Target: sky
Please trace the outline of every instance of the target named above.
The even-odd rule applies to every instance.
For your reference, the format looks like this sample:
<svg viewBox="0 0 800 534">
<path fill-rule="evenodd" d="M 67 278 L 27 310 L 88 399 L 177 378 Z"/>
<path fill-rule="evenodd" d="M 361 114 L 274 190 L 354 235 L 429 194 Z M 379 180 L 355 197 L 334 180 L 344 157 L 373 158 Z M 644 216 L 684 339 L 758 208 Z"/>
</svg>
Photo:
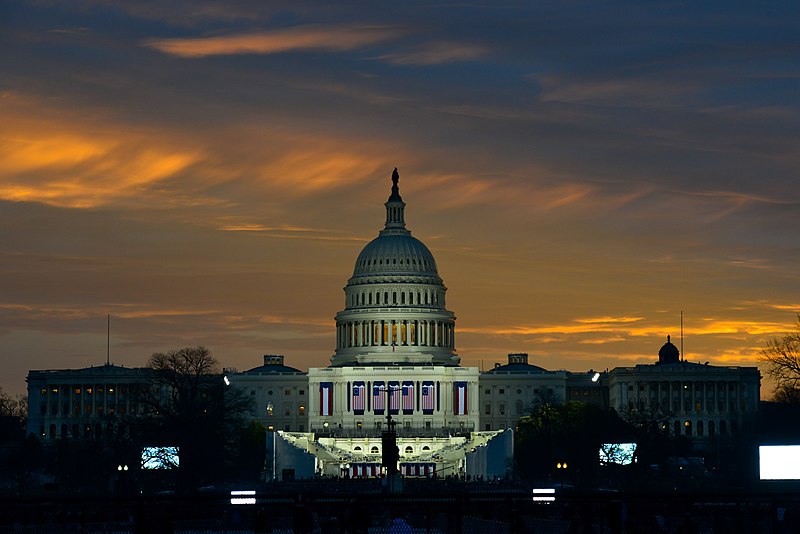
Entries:
<svg viewBox="0 0 800 534">
<path fill-rule="evenodd" d="M 447 288 L 447 307 L 456 313 L 456 345 L 463 365 L 489 368 L 512 352 L 528 352 L 532 363 L 546 368 L 582 371 L 654 362 L 667 334 L 679 342 L 681 310 L 684 318 L 684 354 L 687 360 L 722 365 L 755 365 L 766 340 L 792 330 L 800 310 L 800 100 L 800 5 L 796 2 L 622 2 L 597 0 L 512 2 L 94 1 L 4 0 L 0 7 L 0 389 L 24 394 L 28 369 L 82 368 L 107 361 L 107 315 L 111 315 L 110 360 L 117 365 L 142 366 L 152 353 L 205 344 L 224 366 L 245 370 L 261 365 L 263 353 L 285 354 L 287 364 L 302 369 L 327 366 L 335 345 L 334 314 L 345 306 L 343 289 L 361 249 L 383 226 L 392 169 L 398 167 L 408 228 L 432 250 Z"/>
</svg>

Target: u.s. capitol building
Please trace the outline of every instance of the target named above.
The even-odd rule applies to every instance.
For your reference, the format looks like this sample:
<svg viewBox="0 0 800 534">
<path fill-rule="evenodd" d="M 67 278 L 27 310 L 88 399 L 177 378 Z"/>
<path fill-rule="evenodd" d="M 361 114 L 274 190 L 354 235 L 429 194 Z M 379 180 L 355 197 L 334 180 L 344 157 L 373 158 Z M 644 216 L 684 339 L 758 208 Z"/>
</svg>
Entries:
<svg viewBox="0 0 800 534">
<path fill-rule="evenodd" d="M 328 367 L 309 369 L 308 374 L 287 365 L 282 355 L 265 354 L 263 365 L 243 372 L 228 371 L 225 378 L 256 401 L 253 417 L 269 431 L 270 452 L 268 473 L 271 478 L 314 476 L 377 476 L 381 470 L 381 434 L 390 415 L 397 428 L 401 472 L 407 476 L 507 476 L 512 465 L 513 426 L 537 402 L 583 401 L 624 414 L 632 409 L 658 415 L 664 431 L 698 440 L 735 435 L 745 418 L 757 413 L 760 394 L 760 375 L 756 367 L 718 366 L 686 362 L 669 341 L 661 348 L 657 362 L 597 372 L 550 371 L 530 363 L 527 353 L 508 354 L 508 362 L 481 373 L 476 367 L 462 367 L 456 349 L 456 317 L 446 306 L 446 289 L 431 251 L 405 227 L 405 203 L 399 192 L 399 175 L 394 170 L 383 230 L 361 250 L 345 289 L 345 306 L 335 317 L 335 350 Z M 45 441 L 82 438 L 92 432 L 101 433 L 105 414 L 137 412 L 127 391 L 149 383 L 149 370 L 108 365 L 74 370 L 31 370 L 28 376 L 29 409 L 28 430 Z"/>
</svg>

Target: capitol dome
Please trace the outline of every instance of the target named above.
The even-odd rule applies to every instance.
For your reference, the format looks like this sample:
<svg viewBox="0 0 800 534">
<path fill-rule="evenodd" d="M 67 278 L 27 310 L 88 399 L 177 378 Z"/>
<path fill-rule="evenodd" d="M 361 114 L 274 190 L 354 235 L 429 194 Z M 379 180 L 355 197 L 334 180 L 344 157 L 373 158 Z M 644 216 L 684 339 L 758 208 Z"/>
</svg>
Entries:
<svg viewBox="0 0 800 534">
<path fill-rule="evenodd" d="M 380 235 L 372 241 L 365 247 L 357 258 L 353 275 L 355 277 L 362 275 L 370 276 L 377 273 L 390 274 L 403 274 L 412 273 L 438 277 L 436 262 L 430 250 L 420 241 L 411 236 L 409 231 L 407 235 Z"/>
<path fill-rule="evenodd" d="M 424 364 L 457 365 L 460 361 L 455 352 L 455 315 L 445 308 L 445 287 L 438 273 L 436 261 L 427 246 L 413 236 L 405 226 L 404 211 L 406 205 L 399 193 L 399 175 L 396 168 L 393 173 L 391 193 L 386 203 L 386 222 L 379 235 L 364 247 L 357 258 L 352 276 L 345 287 L 345 309 L 337 314 L 337 351 L 331 359 L 333 365 Z"/>
<path fill-rule="evenodd" d="M 658 364 L 662 364 L 677 363 L 680 361 L 680 353 L 678 349 L 675 345 L 671 343 L 669 334 L 667 337 L 667 341 L 661 348 L 658 353 L 659 357 Z"/>
</svg>

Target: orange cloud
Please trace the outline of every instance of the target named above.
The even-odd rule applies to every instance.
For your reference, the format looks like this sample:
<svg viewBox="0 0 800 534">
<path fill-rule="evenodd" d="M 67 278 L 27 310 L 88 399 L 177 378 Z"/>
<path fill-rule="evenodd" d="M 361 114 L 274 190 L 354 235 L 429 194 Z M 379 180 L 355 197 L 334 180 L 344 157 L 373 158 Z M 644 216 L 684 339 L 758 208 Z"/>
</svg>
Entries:
<svg viewBox="0 0 800 534">
<path fill-rule="evenodd" d="M 298 50 L 328 50 L 338 52 L 351 50 L 394 38 L 401 33 L 395 28 L 384 26 L 320 26 L 308 25 L 256 33 L 220 36 L 191 38 L 155 39 L 146 41 L 144 45 L 166 54 L 191 58 L 215 55 L 248 54 L 275 54 Z"/>
<path fill-rule="evenodd" d="M 0 121 L 6 126 L 0 134 L 0 199 L 15 201 L 34 201 L 58 206 L 82 208 L 93 207 L 106 203 L 110 199 L 141 193 L 141 188 L 150 186 L 185 170 L 202 159 L 196 151 L 177 147 L 151 132 L 134 132 L 129 129 L 107 124 L 86 124 L 70 114 L 43 108 L 31 100 L 4 94 L 0 100 Z"/>
<path fill-rule="evenodd" d="M 631 322 L 642 320 L 641 318 L 609 318 L 613 321 L 601 322 L 596 320 L 576 319 L 574 323 L 558 325 L 534 326 L 516 326 L 508 328 L 481 327 L 477 328 L 465 327 L 459 328 L 459 332 L 464 332 L 495 335 L 517 335 L 526 336 L 546 334 L 574 335 L 581 334 L 612 333 L 621 336 L 630 336 L 635 337 L 661 335 L 674 330 L 674 325 L 654 325 L 627 326 Z M 691 326 L 684 329 L 685 335 L 739 335 L 743 334 L 756 336 L 773 335 L 786 331 L 786 325 L 782 323 L 769 322 L 722 320 L 707 319 L 700 324 Z"/>
<path fill-rule="evenodd" d="M 245 195 L 283 192 L 292 195 L 308 195 L 356 184 L 387 173 L 386 155 L 392 151 L 378 141 L 365 142 L 293 132 L 283 127 L 271 130 L 260 125 L 238 124 L 227 129 L 220 128 L 209 134 L 166 129 L 134 128 L 121 124 L 94 109 L 55 109 L 31 98 L 5 92 L 0 95 L 0 121 L 5 127 L 0 133 L 0 200 L 35 202 L 70 208 L 89 208 L 126 202 L 179 206 L 233 205 L 237 198 L 207 196 L 212 186 L 236 181 Z M 218 226 L 227 231 L 272 231 L 258 226 L 243 226 L 225 222 Z M 293 229 L 280 227 L 284 237 L 297 238 Z M 350 240 L 356 238 L 317 235 L 316 239 Z M 204 225 L 209 222 L 209 214 L 205 214 Z M 225 195 L 218 189 L 213 195 Z"/>
<path fill-rule="evenodd" d="M 641 321 L 644 318 L 640 317 L 618 317 L 602 316 L 604 317 L 593 318 L 579 319 L 575 319 L 576 322 L 588 324 L 619 323 L 628 323 Z"/>
</svg>

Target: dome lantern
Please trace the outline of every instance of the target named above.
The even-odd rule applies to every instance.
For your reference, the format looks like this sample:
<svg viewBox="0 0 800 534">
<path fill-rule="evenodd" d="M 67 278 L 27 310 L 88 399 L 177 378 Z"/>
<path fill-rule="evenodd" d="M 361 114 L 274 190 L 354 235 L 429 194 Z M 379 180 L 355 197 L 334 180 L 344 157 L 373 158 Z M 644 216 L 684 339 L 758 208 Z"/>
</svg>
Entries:
<svg viewBox="0 0 800 534">
<path fill-rule="evenodd" d="M 411 234 L 405 227 L 404 214 L 405 205 L 399 193 L 399 174 L 396 167 L 392 175 L 392 184 L 391 194 L 385 204 L 386 210 L 386 221 L 384 230 L 380 232 L 381 235 L 394 234 Z"/>
</svg>

